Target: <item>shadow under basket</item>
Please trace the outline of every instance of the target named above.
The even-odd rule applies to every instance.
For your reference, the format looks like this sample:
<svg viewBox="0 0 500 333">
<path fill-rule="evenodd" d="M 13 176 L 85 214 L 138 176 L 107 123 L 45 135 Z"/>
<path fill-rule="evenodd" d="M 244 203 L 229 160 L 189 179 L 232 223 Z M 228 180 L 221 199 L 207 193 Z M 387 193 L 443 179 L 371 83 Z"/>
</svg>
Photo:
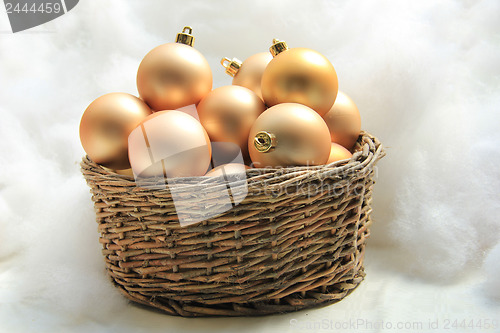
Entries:
<svg viewBox="0 0 500 333">
<path fill-rule="evenodd" d="M 82 172 L 91 190 L 107 271 L 116 287 L 132 301 L 156 308 L 169 314 L 188 317 L 201 316 L 250 316 L 289 312 L 337 302 L 351 292 L 364 278 L 363 262 L 366 240 L 369 234 L 372 192 L 376 172 L 375 163 L 385 155 L 380 141 L 363 131 L 358 139 L 352 159 L 321 166 L 272 169 L 250 169 L 238 178 L 208 177 L 173 178 L 166 185 L 164 179 L 151 179 L 149 183 L 138 186 L 133 178 L 117 174 L 96 164 L 86 156 L 81 163 Z M 202 221 L 182 227 L 179 222 L 187 211 L 188 218 Z"/>
</svg>

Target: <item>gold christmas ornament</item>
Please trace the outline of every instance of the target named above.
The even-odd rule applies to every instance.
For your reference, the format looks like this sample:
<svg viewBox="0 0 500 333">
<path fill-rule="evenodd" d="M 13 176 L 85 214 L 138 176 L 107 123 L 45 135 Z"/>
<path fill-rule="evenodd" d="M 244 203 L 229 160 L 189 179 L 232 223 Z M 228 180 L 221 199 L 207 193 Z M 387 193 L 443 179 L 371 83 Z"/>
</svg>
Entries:
<svg viewBox="0 0 500 333">
<path fill-rule="evenodd" d="M 129 157 L 134 175 L 138 178 L 155 176 L 166 177 L 178 177 L 201 176 L 205 174 L 210 164 L 211 156 L 211 145 L 207 134 L 200 123 L 193 117 L 181 111 L 161 111 L 153 114 L 144 120 L 129 136 Z"/>
<path fill-rule="evenodd" d="M 212 90 L 212 73 L 209 65 L 207 61 L 201 53 L 192 47 L 194 40 L 191 27 L 184 27 L 183 32 L 177 35 L 176 43 L 169 43 L 158 46 L 149 52 L 144 58 L 140 64 L 137 74 L 137 87 L 140 95 L 143 99 L 154 111 L 167 110 L 174 110 L 192 104 L 196 104 L 207 94 Z"/>
<path fill-rule="evenodd" d="M 299 103 L 307 106 L 313 109 L 321 116 L 328 112 L 334 103 L 338 89 L 338 80 L 336 72 L 333 66 L 328 59 L 321 54 L 313 50 L 305 48 L 293 48 L 289 49 L 286 43 L 275 39 L 270 49 L 271 54 L 275 57 L 269 63 L 262 76 L 261 86 L 263 99 L 267 106 L 272 106 L 282 103 Z"/>
<path fill-rule="evenodd" d="M 238 163 L 249 164 L 251 163 L 250 158 L 248 154 L 248 148 L 244 148 L 245 154 L 240 146 L 232 142 L 211 142 L 212 148 L 212 166 L 216 166 L 229 163 Z"/>
<path fill-rule="evenodd" d="M 337 161 L 346 159 L 350 159 L 352 156 L 351 152 L 341 145 L 333 142 L 332 141 L 331 146 L 330 154 L 327 163 L 325 164 L 329 164 Z"/>
<path fill-rule="evenodd" d="M 236 58 L 231 59 L 227 58 L 222 58 L 221 63 L 226 70 L 227 74 L 233 77 L 232 84 L 247 88 L 253 91 L 262 99 L 261 84 L 263 72 L 273 57 L 269 52 L 261 52 L 253 55 L 246 59 L 243 63 Z"/>
<path fill-rule="evenodd" d="M 293 103 L 283 103 L 272 107 L 263 112 L 257 119 L 251 129 L 248 140 L 248 147 L 251 159 L 254 167 L 277 167 L 315 165 L 325 164 L 329 157 L 331 146 L 330 135 L 326 123 L 314 110 L 301 104 Z"/>
<path fill-rule="evenodd" d="M 215 89 L 202 99 L 197 108 L 200 121 L 207 132 L 212 142 L 232 142 L 239 146 L 244 156 L 247 154 L 247 141 L 250 130 L 257 117 L 265 110 L 265 106 L 261 99 L 251 90 L 240 86 L 232 85 L 220 87 Z"/>
<path fill-rule="evenodd" d="M 339 91 L 335 102 L 331 109 L 323 117 L 330 131 L 331 137 L 331 141 L 339 144 L 349 150 L 353 147 L 360 134 L 361 128 L 361 119 L 359 111 L 352 99 L 343 92 Z"/>
<path fill-rule="evenodd" d="M 224 164 L 216 167 L 208 172 L 207 172 L 206 176 L 215 177 L 221 176 L 223 175 L 227 176 L 232 175 L 244 175 L 246 170 L 251 168 L 243 164 L 237 163 L 227 163 L 229 164 Z"/>
<path fill-rule="evenodd" d="M 125 93 L 110 93 L 99 97 L 90 104 L 85 111 L 81 119 L 79 132 L 82 145 L 85 151 L 94 162 L 111 169 L 120 170 L 131 168 L 128 158 L 128 136 L 140 122 L 152 113 L 150 109 L 145 103 L 135 96 Z"/>
</svg>

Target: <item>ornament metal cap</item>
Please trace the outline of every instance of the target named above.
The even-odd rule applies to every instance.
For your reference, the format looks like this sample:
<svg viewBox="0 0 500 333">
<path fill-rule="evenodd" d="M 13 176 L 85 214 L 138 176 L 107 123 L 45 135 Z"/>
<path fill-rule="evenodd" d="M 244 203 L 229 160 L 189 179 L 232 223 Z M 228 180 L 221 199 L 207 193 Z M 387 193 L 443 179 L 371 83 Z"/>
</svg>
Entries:
<svg viewBox="0 0 500 333">
<path fill-rule="evenodd" d="M 233 77 L 235 76 L 241 67 L 242 62 L 238 59 L 236 58 L 230 59 L 226 57 L 225 57 L 221 59 L 221 65 L 226 69 L 225 73 Z"/>
<path fill-rule="evenodd" d="M 274 134 L 266 132 L 267 131 L 261 131 L 256 134 L 254 138 L 254 145 L 257 150 L 264 153 L 267 152 L 276 147 L 276 138 Z"/>
<path fill-rule="evenodd" d="M 281 41 L 277 39 L 273 39 L 273 44 L 269 49 L 273 57 L 274 57 L 280 53 L 289 49 L 289 48 L 286 42 L 285 41 Z"/>
<path fill-rule="evenodd" d="M 176 43 L 179 43 L 184 44 L 189 46 L 193 46 L 195 38 L 192 35 L 192 27 L 188 26 L 185 26 L 182 31 L 182 32 L 177 34 L 176 39 Z"/>
</svg>

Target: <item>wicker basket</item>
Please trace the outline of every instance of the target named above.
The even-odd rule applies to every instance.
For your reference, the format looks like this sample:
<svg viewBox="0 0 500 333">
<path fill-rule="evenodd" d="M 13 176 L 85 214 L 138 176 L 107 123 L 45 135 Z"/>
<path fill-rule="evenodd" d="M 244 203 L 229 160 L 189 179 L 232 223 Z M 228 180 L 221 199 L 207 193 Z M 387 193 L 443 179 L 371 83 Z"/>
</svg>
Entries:
<svg viewBox="0 0 500 333">
<path fill-rule="evenodd" d="M 372 190 L 374 182 L 375 164 L 384 154 L 382 146 L 376 138 L 363 131 L 356 144 L 354 156 L 348 161 L 341 161 L 325 166 L 272 169 L 249 169 L 239 184 L 248 190 L 245 199 L 226 212 L 202 222 L 183 227 L 179 223 L 172 197 L 172 187 L 178 193 L 195 185 L 203 189 L 204 195 L 201 199 L 187 190 L 184 202 L 207 212 L 218 207 L 219 197 L 228 192 L 222 178 L 199 177 L 174 179 L 167 189 L 138 188 L 133 178 L 116 174 L 99 166 L 86 157 L 82 161 L 82 172 L 91 189 L 108 275 L 124 295 L 133 301 L 157 308 L 169 314 L 189 317 L 196 316 L 250 316 L 289 312 L 339 301 L 354 289 L 364 278 L 363 262 L 366 239 L 369 235 Z"/>
</svg>

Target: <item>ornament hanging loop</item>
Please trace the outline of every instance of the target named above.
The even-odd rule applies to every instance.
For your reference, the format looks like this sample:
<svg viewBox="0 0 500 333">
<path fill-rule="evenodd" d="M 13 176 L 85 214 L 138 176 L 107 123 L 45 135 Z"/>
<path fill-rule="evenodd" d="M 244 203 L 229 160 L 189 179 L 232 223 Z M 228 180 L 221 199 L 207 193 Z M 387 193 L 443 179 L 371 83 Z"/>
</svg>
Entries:
<svg viewBox="0 0 500 333">
<path fill-rule="evenodd" d="M 192 27 L 188 26 L 185 26 L 182 31 L 182 32 L 177 34 L 176 39 L 176 43 L 179 43 L 184 44 L 189 46 L 193 46 L 195 38 L 192 35 Z"/>
<path fill-rule="evenodd" d="M 221 59 L 221 65 L 226 69 L 225 72 L 232 77 L 234 77 L 238 72 L 241 67 L 242 62 L 238 59 L 236 58 L 230 59 L 226 57 L 225 57 Z"/>
<path fill-rule="evenodd" d="M 266 132 L 267 131 L 261 131 L 256 134 L 254 138 L 254 145 L 257 150 L 258 151 L 263 153 L 268 152 L 272 149 L 276 147 L 276 138 L 274 134 Z"/>
<path fill-rule="evenodd" d="M 220 62 L 223 67 L 226 68 L 229 66 L 225 64 L 228 63 L 228 65 L 231 61 L 232 60 L 226 57 L 225 57 L 221 59 L 221 62 Z"/>
</svg>

